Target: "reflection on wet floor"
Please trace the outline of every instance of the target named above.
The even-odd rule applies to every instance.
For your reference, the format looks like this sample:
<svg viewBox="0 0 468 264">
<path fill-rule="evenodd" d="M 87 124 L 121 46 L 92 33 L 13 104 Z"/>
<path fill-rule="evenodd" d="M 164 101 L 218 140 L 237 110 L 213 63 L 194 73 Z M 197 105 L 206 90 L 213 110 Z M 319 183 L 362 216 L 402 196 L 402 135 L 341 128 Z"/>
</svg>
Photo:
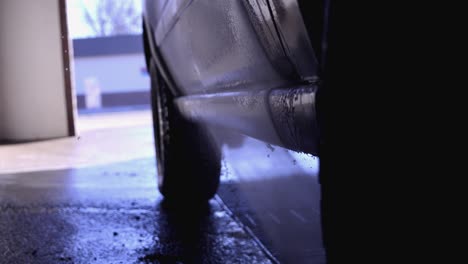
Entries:
<svg viewBox="0 0 468 264">
<path fill-rule="evenodd" d="M 243 143 L 233 147 L 226 144 L 223 149 L 224 159 L 224 171 L 222 175 L 222 182 L 218 194 L 226 204 L 243 223 L 250 228 L 253 232 L 267 247 L 275 257 L 284 263 L 325 263 L 324 253 L 321 234 L 320 211 L 320 188 L 318 182 L 318 159 L 309 155 L 294 152 L 278 147 L 269 145 L 246 136 L 242 141 Z"/>
<path fill-rule="evenodd" d="M 308 155 L 293 152 L 233 133 L 218 133 L 218 139 L 223 151 L 223 168 L 220 188 L 217 197 L 211 201 L 209 206 L 199 213 L 195 210 L 177 211 L 165 205 L 156 187 L 155 166 L 150 111 L 126 115 L 132 122 L 125 122 L 118 114 L 104 116 L 105 121 L 114 124 L 112 128 L 106 128 L 98 118 L 89 116 L 79 139 L 63 139 L 13 146 L 0 146 L 1 167 L 0 174 L 0 263 L 274 263 L 278 260 L 282 263 L 325 263 L 322 247 L 319 208 L 320 190 L 317 178 L 319 160 Z M 120 124 L 113 123 L 112 119 L 119 119 Z M 99 124 L 97 131 L 92 123 Z M 48 164 L 52 170 L 46 170 Z"/>
</svg>

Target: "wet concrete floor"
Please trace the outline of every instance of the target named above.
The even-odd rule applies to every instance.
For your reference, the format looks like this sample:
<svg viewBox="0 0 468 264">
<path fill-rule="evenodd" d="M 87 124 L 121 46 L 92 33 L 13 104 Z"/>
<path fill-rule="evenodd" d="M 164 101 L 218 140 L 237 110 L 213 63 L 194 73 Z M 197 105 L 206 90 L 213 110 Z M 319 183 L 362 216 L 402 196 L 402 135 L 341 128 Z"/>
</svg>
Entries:
<svg viewBox="0 0 468 264">
<path fill-rule="evenodd" d="M 177 211 L 165 205 L 156 187 L 156 172 L 150 111 L 82 116 L 79 124 L 82 132 L 79 137 L 24 144 L 0 145 L 0 263 L 231 263 L 269 263 L 320 264 L 325 263 L 320 224 L 320 186 L 318 182 L 318 160 L 308 155 L 297 153 L 250 138 L 222 131 L 218 135 L 223 154 L 221 184 L 217 195 L 206 208 Z"/>
<path fill-rule="evenodd" d="M 219 198 L 213 199 L 205 209 L 178 211 L 166 206 L 156 188 L 155 176 L 155 165 L 153 159 L 142 159 L 105 166 L 66 170 L 43 171 L 0 175 L 0 263 L 273 263 L 254 237 L 245 230 L 242 224 L 235 220 Z"/>
</svg>

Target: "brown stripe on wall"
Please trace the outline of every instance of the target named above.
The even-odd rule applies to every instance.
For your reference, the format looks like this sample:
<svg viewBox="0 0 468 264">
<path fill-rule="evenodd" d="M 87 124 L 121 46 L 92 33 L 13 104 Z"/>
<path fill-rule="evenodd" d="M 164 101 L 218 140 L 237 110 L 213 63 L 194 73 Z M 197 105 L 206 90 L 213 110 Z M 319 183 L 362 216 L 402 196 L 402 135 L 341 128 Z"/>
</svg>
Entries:
<svg viewBox="0 0 468 264">
<path fill-rule="evenodd" d="M 75 136 L 76 132 L 74 119 L 75 103 L 75 98 L 73 92 L 71 77 L 70 59 L 72 50 L 69 48 L 73 46 L 71 46 L 68 32 L 66 0 L 58 0 L 59 4 L 59 12 L 61 33 L 62 51 L 63 62 L 64 70 L 63 68 L 64 80 L 65 96 L 67 116 L 68 134 L 70 136 Z"/>
</svg>

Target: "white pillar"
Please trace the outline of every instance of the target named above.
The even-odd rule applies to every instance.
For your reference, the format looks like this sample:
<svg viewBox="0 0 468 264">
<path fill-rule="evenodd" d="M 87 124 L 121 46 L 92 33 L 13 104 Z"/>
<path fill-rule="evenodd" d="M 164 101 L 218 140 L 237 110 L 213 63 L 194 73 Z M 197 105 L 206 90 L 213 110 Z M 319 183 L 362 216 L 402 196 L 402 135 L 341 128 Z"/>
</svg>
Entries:
<svg viewBox="0 0 468 264">
<path fill-rule="evenodd" d="M 0 140 L 22 141 L 52 138 L 68 136 L 74 133 L 70 126 L 70 115 L 67 109 L 66 79 L 64 72 L 64 51 L 62 43 L 62 34 L 60 18 L 59 0 L 0 0 Z"/>
</svg>

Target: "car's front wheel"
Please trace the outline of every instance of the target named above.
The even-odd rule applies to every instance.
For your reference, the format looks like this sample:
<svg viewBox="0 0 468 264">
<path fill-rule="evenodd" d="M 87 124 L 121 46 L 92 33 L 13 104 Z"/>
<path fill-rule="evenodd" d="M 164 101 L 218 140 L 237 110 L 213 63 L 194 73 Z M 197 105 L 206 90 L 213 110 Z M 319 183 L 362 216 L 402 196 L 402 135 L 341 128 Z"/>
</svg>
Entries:
<svg viewBox="0 0 468 264">
<path fill-rule="evenodd" d="M 220 177 L 220 151 L 204 127 L 185 119 L 178 110 L 174 102 L 174 98 L 158 71 L 154 61 L 150 60 L 151 90 L 155 143 L 158 172 L 158 183 L 160 191 L 168 202 L 183 205 L 190 205 L 204 203 L 214 196 L 218 188 Z"/>
</svg>

